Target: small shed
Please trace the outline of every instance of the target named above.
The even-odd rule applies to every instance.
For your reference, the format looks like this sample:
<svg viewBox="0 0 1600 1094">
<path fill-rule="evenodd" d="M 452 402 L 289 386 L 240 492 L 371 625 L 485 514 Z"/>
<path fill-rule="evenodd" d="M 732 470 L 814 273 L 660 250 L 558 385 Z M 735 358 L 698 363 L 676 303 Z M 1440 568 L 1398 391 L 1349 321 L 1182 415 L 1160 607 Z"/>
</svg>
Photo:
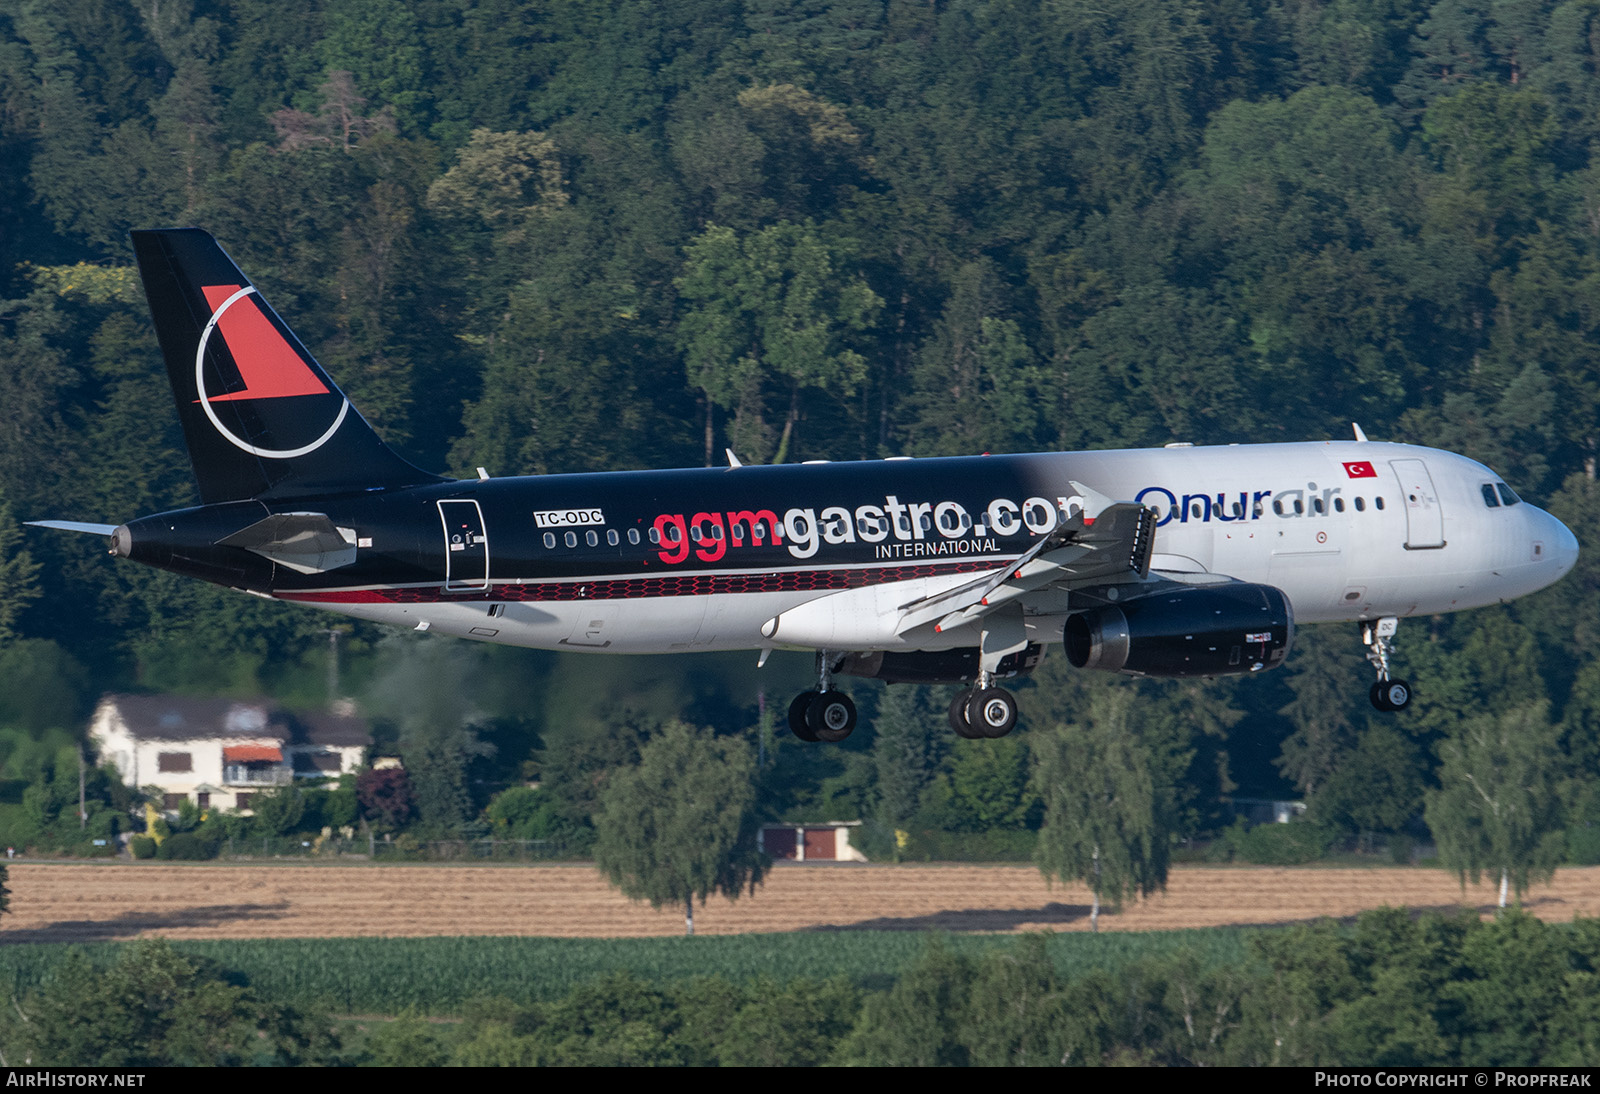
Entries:
<svg viewBox="0 0 1600 1094">
<path fill-rule="evenodd" d="M 774 861 L 814 862 L 825 861 L 868 861 L 865 855 L 851 843 L 850 834 L 852 828 L 860 827 L 863 822 L 856 820 L 847 822 L 829 821 L 818 824 L 788 824 L 763 826 L 758 836 L 758 847 Z"/>
</svg>

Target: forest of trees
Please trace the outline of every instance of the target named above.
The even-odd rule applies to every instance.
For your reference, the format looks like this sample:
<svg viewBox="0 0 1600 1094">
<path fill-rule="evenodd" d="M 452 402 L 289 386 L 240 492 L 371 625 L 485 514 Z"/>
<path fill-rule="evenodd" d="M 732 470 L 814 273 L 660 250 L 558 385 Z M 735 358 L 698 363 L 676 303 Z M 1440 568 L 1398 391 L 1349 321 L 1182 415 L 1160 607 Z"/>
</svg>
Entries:
<svg viewBox="0 0 1600 1094">
<path fill-rule="evenodd" d="M 126 237 L 129 228 L 193 223 L 213 232 L 392 444 L 426 468 L 500 475 L 705 464 L 730 444 L 746 462 L 1348 437 L 1354 420 L 1373 438 L 1442 446 L 1484 461 L 1591 545 L 1600 541 L 1600 159 L 1600 0 L 1051 0 L 682 0 L 672 4 L 479 0 L 0 0 L 0 738 L 5 780 L 40 781 L 100 691 L 130 687 L 323 699 L 327 617 L 110 562 L 94 540 L 20 528 L 21 519 L 120 520 L 192 502 L 193 487 Z M 1374 715 L 1356 627 L 1304 629 L 1288 667 L 1263 679 L 1209 684 L 1083 680 L 1052 658 L 1022 695 L 1024 730 L 999 743 L 949 739 L 937 689 L 862 689 L 875 730 L 829 751 L 768 740 L 765 802 L 773 813 L 870 816 L 886 831 L 1025 833 L 1040 827 L 1043 797 L 1029 781 L 1045 735 L 1112 717 L 1149 757 L 1157 797 L 1179 836 L 1213 835 L 1230 822 L 1229 795 L 1302 796 L 1328 831 L 1400 839 L 1451 813 L 1451 779 L 1482 768 L 1532 770 L 1542 835 L 1564 832 L 1566 858 L 1600 862 L 1600 567 L 1591 548 L 1563 584 L 1512 606 L 1402 623 L 1397 657 L 1418 698 L 1403 716 Z M 547 813 L 581 829 L 593 804 L 593 771 L 637 757 L 639 741 L 673 716 L 743 734 L 804 669 L 731 658 L 595 669 L 543 654 L 461 651 L 473 694 L 435 725 L 409 726 L 400 703 L 386 732 L 456 780 L 438 824 L 472 825 L 490 791 L 539 771 L 556 797 Z M 363 626 L 344 636 L 346 691 L 394 676 L 404 654 Z"/>
</svg>

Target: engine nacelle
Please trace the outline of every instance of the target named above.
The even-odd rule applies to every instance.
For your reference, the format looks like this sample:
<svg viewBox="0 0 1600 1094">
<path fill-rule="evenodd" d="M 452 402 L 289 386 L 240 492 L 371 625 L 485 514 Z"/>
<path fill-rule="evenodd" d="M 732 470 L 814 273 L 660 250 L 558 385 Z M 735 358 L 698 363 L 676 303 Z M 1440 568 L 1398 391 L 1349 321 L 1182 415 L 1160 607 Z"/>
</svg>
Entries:
<svg viewBox="0 0 1600 1094">
<path fill-rule="evenodd" d="M 1063 631 L 1067 658 L 1077 668 L 1152 676 L 1181 677 L 1244 674 L 1281 665 L 1291 647 L 1294 629 L 1291 605 L 1282 591 L 1269 585 L 1232 583 L 1218 586 L 1176 588 L 1070 616 Z"/>
<path fill-rule="evenodd" d="M 833 671 L 840 674 L 880 679 L 888 683 L 919 683 L 926 684 L 971 683 L 977 679 L 980 668 L 979 650 L 975 647 L 935 651 L 889 651 L 853 652 L 844 655 Z M 1003 658 L 995 674 L 997 678 L 1009 678 L 1024 675 L 1032 671 L 1042 658 L 1043 646 L 1037 643 L 1030 643 L 1024 649 Z"/>
</svg>

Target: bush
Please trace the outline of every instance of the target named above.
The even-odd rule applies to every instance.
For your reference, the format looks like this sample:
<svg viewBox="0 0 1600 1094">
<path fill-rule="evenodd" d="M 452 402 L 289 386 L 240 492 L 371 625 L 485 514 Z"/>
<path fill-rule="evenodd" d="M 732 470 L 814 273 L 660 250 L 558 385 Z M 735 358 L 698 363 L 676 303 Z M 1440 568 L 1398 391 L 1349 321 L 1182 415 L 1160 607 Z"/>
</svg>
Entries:
<svg viewBox="0 0 1600 1094">
<path fill-rule="evenodd" d="M 219 850 L 219 844 L 212 839 L 207 839 L 196 833 L 175 833 L 167 838 L 160 846 L 158 854 L 162 860 L 208 860 L 216 857 Z"/>
<path fill-rule="evenodd" d="M 156 857 L 158 850 L 158 846 L 155 840 L 148 836 L 135 834 L 131 837 L 129 846 L 134 859 L 151 859 Z"/>
<path fill-rule="evenodd" d="M 1263 824 L 1247 828 L 1242 820 L 1223 832 L 1223 840 L 1234 858 L 1242 862 L 1265 865 L 1294 865 L 1312 862 L 1324 856 L 1333 841 L 1334 831 L 1319 825 L 1307 822 L 1292 822 L 1285 824 Z"/>
<path fill-rule="evenodd" d="M 1037 831 L 996 829 L 982 832 L 951 832 L 928 830 L 912 832 L 901 856 L 904 861 L 998 862 L 1030 862 L 1038 839 Z"/>
<path fill-rule="evenodd" d="M 485 812 L 491 824 L 491 831 L 496 838 L 510 839 L 545 840 L 554 838 L 559 834 L 560 820 L 558 807 L 551 794 L 541 790 L 527 787 L 512 787 L 493 797 Z"/>
<path fill-rule="evenodd" d="M 1583 866 L 1600 865 L 1600 823 L 1590 823 L 1569 828 L 1566 833 L 1567 859 L 1568 864 Z"/>
</svg>

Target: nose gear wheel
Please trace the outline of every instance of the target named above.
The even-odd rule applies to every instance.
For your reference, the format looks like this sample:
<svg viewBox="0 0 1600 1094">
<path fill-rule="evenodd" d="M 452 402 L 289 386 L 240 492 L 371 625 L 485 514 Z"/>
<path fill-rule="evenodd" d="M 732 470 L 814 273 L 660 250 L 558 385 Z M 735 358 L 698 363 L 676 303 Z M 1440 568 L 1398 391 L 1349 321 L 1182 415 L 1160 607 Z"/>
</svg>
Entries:
<svg viewBox="0 0 1600 1094">
<path fill-rule="evenodd" d="M 1411 702 L 1412 691 L 1407 681 L 1391 678 L 1390 661 L 1393 651 L 1393 638 L 1398 625 L 1398 618 L 1386 617 L 1373 622 L 1362 623 L 1362 639 L 1368 650 L 1366 657 L 1377 673 L 1377 681 L 1368 692 L 1373 707 L 1382 712 L 1397 712 L 1405 709 Z"/>
</svg>

